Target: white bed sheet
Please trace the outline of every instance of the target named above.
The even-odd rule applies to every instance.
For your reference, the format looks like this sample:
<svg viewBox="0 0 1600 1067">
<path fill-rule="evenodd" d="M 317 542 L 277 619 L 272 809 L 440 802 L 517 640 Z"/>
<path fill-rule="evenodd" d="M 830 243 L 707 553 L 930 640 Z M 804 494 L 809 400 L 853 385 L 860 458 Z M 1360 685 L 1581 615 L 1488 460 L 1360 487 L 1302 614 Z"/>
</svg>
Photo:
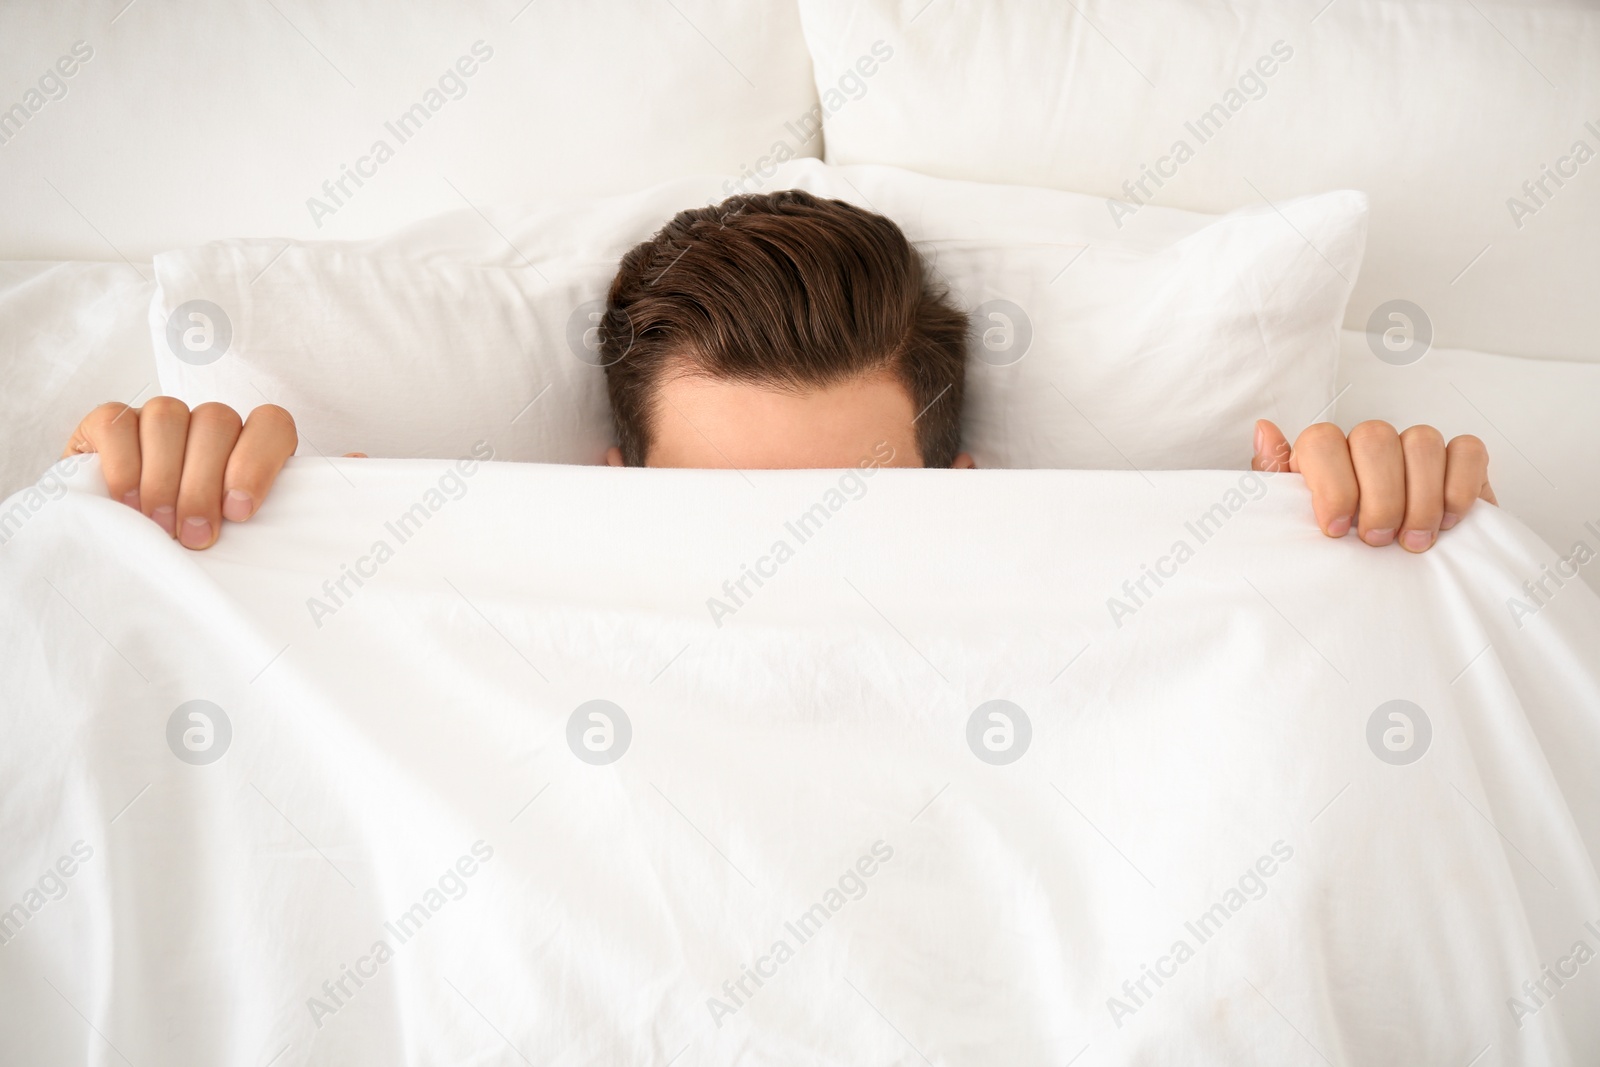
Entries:
<svg viewBox="0 0 1600 1067">
<path fill-rule="evenodd" d="M 92 459 L 0 549 L 0 730 L 0 908 L 28 909 L 0 947 L 0 1061 L 162 1064 L 988 1064 L 1591 1064 L 1600 1058 L 1600 964 L 1591 960 L 1600 926 L 1600 598 L 1576 582 L 1521 626 L 1505 606 L 1545 547 L 1505 512 L 1484 507 L 1426 557 L 1322 539 L 1298 477 L 1224 472 L 878 471 L 860 492 L 833 472 L 674 472 L 438 462 L 296 460 L 257 519 L 196 555 L 105 495 Z M 979 759 L 968 717 L 995 698 L 1016 702 L 1031 720 L 1031 744 L 1009 765 Z M 605 766 L 580 757 L 571 717 L 597 697 L 625 708 L 631 741 Z M 1395 698 L 1414 702 L 1411 736 L 1382 744 L 1372 717 Z M 708 607 L 746 563 L 769 576 L 719 620 Z M 1109 609 L 1148 564 L 1169 575 L 1126 615 Z M 192 700 L 213 701 L 212 737 L 183 742 Z M 787 526 L 816 503 L 830 514 L 803 544 Z M 1192 524 L 1216 504 L 1225 512 L 1202 544 Z M 797 543 L 776 569 L 761 561 L 777 538 Z M 1567 974 L 1535 1001 L 1521 984 Z M 394 524 L 416 504 L 424 513 L 403 537 Z M 367 578 L 329 593 L 351 567 Z"/>
<path fill-rule="evenodd" d="M 0 261 L 0 495 L 8 495 L 33 482 L 61 453 L 72 431 L 89 409 L 109 400 L 135 403 L 157 391 L 157 375 L 149 338 L 148 310 L 156 289 L 152 264 Z"/>
</svg>

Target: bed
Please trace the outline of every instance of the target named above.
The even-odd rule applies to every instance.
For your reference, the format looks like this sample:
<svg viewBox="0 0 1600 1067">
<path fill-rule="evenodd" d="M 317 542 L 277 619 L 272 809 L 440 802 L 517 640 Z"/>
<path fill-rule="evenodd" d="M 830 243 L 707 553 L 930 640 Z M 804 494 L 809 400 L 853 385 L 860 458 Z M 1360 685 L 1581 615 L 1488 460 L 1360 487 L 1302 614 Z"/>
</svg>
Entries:
<svg viewBox="0 0 1600 1067">
<path fill-rule="evenodd" d="M 1600 310 L 1600 185 L 1579 143 L 1600 147 L 1600 13 L 1571 3 L 990 3 L 908 0 L 459 5 L 450 10 L 278 2 L 170 10 L 142 3 L 7 11 L 0 153 L 0 348 L 0 938 L 0 1062 L 251 1064 L 393 1063 L 1331 1063 L 1588 1064 L 1600 1057 L 1600 472 Z M 966 428 L 980 471 L 644 472 L 596 465 L 611 431 L 585 328 L 618 255 L 682 206 L 794 186 L 894 216 L 978 320 Z M 264 510 L 201 554 L 106 498 L 95 458 L 57 458 L 90 407 L 166 393 L 194 402 L 283 403 L 300 419 L 301 445 Z M 1287 429 L 1379 419 L 1483 438 L 1497 496 L 1421 558 L 1320 536 L 1299 477 L 1249 472 L 1249 420 L 1264 414 Z M 216 360 L 174 342 L 200 300 L 228 326 Z"/>
</svg>

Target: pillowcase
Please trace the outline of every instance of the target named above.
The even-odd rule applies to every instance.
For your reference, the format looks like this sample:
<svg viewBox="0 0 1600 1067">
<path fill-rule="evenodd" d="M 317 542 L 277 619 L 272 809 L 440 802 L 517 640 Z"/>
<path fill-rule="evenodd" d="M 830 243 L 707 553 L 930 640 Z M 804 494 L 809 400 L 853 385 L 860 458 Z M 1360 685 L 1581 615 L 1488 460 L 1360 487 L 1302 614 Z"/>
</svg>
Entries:
<svg viewBox="0 0 1600 1067">
<path fill-rule="evenodd" d="M 793 187 L 848 201 L 895 218 L 959 302 L 973 313 L 964 442 L 981 465 L 1000 467 L 1149 468 L 1242 467 L 1249 462 L 1254 418 L 1271 417 L 1291 433 L 1323 413 L 1333 399 L 1340 319 L 1364 249 L 1365 201 L 1360 193 L 1336 192 L 1214 217 L 1149 206 L 1114 223 L 1099 198 L 1049 190 L 948 181 L 881 166 L 830 167 L 815 160 L 797 160 L 742 182 L 749 193 Z M 302 431 L 302 452 L 444 457 L 463 455 L 485 440 L 502 460 L 599 463 L 613 436 L 594 326 L 618 258 L 679 210 L 724 198 L 736 180 L 701 178 L 677 181 L 632 195 L 543 208 L 446 215 L 380 240 L 356 244 L 229 240 L 158 256 L 151 324 L 162 389 L 192 404 L 217 399 L 243 412 L 270 400 L 293 412 Z"/>
<path fill-rule="evenodd" d="M 593 329 L 619 257 L 681 208 L 720 198 L 718 178 L 682 179 L 637 194 L 518 210 L 465 210 L 436 217 L 371 242 L 329 242 L 235 239 L 157 255 L 153 262 L 158 286 L 149 317 L 161 389 L 191 404 L 215 399 L 243 413 L 268 401 L 285 407 L 297 419 L 301 454 L 340 455 L 351 450 L 387 457 L 462 457 L 485 441 L 500 460 L 597 464 L 613 439 L 608 402 Z"/>
<path fill-rule="evenodd" d="M 371 239 L 417 219 L 474 205 L 619 194 L 680 176 L 754 168 L 774 154 L 820 156 L 820 123 L 807 121 L 819 103 L 795 4 L 721 0 L 550 2 L 546 0 L 273 0 L 210 0 L 163 19 L 121 0 L 114 6 L 78 2 L 5 5 L 0 31 L 0 69 L 9 70 L 0 99 L 11 117 L 1 131 L 8 210 L 0 214 L 0 259 L 146 259 L 161 251 L 234 236 L 279 236 L 310 240 Z M 72 70 L 40 95 L 39 80 L 46 71 Z"/>
<path fill-rule="evenodd" d="M 875 41 L 894 52 L 872 79 L 824 117 L 827 162 L 890 164 L 941 177 L 1042 186 L 1213 213 L 1338 188 L 1364 189 L 1373 203 L 1373 245 L 1344 325 L 1366 331 L 1381 305 L 1402 298 L 1426 309 L 1437 345 L 1551 358 L 1600 360 L 1600 302 L 1592 298 L 1600 264 L 1600 68 L 1600 5 L 1562 0 L 1467 2 L 1368 0 L 1142 0 L 1136 3 L 1043 3 L 1033 0 L 929 3 L 925 0 L 799 0 L 819 91 Z"/>
</svg>

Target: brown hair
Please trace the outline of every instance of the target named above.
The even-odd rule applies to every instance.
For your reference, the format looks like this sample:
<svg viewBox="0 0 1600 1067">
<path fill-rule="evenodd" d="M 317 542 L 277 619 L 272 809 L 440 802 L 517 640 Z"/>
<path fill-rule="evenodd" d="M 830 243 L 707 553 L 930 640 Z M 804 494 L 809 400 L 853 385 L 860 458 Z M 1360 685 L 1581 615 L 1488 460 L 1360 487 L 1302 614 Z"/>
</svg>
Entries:
<svg viewBox="0 0 1600 1067">
<path fill-rule="evenodd" d="M 651 238 L 623 256 L 609 292 L 599 343 L 620 450 L 627 465 L 643 465 L 650 446 L 657 385 L 680 366 L 717 378 L 792 388 L 823 387 L 867 373 L 888 370 L 905 388 L 918 412 L 915 437 L 925 466 L 949 467 L 959 451 L 968 317 L 931 278 L 932 272 L 893 221 L 838 200 L 823 200 L 800 190 L 733 196 L 718 205 L 682 211 Z"/>
</svg>

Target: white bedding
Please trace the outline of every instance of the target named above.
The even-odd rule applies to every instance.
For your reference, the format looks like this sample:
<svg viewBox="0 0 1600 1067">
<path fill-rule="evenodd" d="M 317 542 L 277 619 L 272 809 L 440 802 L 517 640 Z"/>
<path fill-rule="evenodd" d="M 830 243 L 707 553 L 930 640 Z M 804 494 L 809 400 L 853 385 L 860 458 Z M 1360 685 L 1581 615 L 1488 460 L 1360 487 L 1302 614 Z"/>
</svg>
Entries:
<svg viewBox="0 0 1600 1067">
<path fill-rule="evenodd" d="M 178 549 L 151 523 L 108 501 L 89 458 L 64 494 L 13 497 L 28 513 L 1 548 L 0 907 L 28 912 L 0 947 L 0 1061 L 158 1064 L 400 1064 L 1594 1063 L 1600 1056 L 1600 808 L 1600 599 L 1577 581 L 1520 621 L 1506 607 L 1548 552 L 1517 520 L 1485 506 L 1421 558 L 1321 538 L 1299 479 L 1228 472 L 876 472 L 674 472 L 417 461 L 293 461 L 259 516 L 203 555 Z M 988 763 L 968 743 L 971 714 L 990 700 L 1015 701 L 1031 722 L 1031 743 L 1014 763 Z M 575 709 L 599 698 L 626 709 L 630 743 L 613 715 L 613 763 L 587 762 Z M 1415 703 L 1408 750 L 1400 721 L 1372 717 L 1394 699 Z M 210 749 L 188 701 L 213 702 Z M 804 542 L 790 526 L 816 504 L 824 514 Z M 1541 980 L 1555 993 L 1534 1006 L 1522 983 Z M 767 575 L 733 598 L 746 564 Z"/>
<path fill-rule="evenodd" d="M 1401 426 L 1428 421 L 1448 434 L 1477 433 L 1491 447 L 1491 477 L 1504 506 L 1558 550 L 1546 554 L 1552 562 L 1572 549 L 1590 521 L 1600 525 L 1600 467 L 1591 458 L 1600 452 L 1600 366 L 1574 362 L 1535 360 L 1463 350 L 1435 349 L 1411 366 L 1390 366 L 1375 358 L 1363 333 L 1344 331 L 1341 338 L 1340 396 L 1332 417 L 1347 429 L 1366 418 L 1383 418 Z M 0 263 L 0 496 L 29 485 L 58 455 L 77 422 L 96 404 L 110 400 L 137 403 L 158 392 L 147 317 L 156 288 L 151 264 L 91 263 Z M 1593 588 L 1600 592 L 1600 567 L 1582 572 Z"/>
<path fill-rule="evenodd" d="M 1337 191 L 1219 217 L 1154 208 L 1123 227 L 1111 225 L 1100 199 L 1065 192 L 945 181 L 877 165 L 835 169 L 806 158 L 792 161 L 746 192 L 798 188 L 896 218 L 954 302 L 971 316 L 963 413 L 964 448 L 984 467 L 1177 469 L 1247 467 L 1255 419 L 1307 420 L 1333 401 L 1341 318 L 1365 247 L 1367 199 L 1354 191 Z M 211 400 L 246 408 L 271 400 L 296 414 L 302 454 L 342 455 L 354 451 L 397 458 L 453 456 L 495 426 L 503 460 L 597 464 L 614 441 L 596 325 L 620 258 L 686 207 L 721 201 L 735 188 L 731 180 L 706 175 L 609 198 L 508 207 L 485 217 L 465 210 L 430 219 L 383 239 L 354 243 L 229 240 L 161 254 L 153 265 L 160 290 L 150 309 L 151 342 L 163 391 L 192 405 Z"/>
<path fill-rule="evenodd" d="M 34 481 L 61 453 L 76 424 L 94 405 L 113 400 L 136 404 L 158 391 L 156 365 L 150 346 L 147 312 L 157 289 L 152 265 L 90 262 L 0 262 L 0 494 L 9 495 Z"/>
<path fill-rule="evenodd" d="M 0 126 L 7 211 L 0 218 L 0 257 L 142 259 L 171 248 L 240 235 L 346 239 L 378 234 L 442 211 L 509 200 L 627 191 L 687 173 L 741 171 L 768 159 L 780 137 L 790 155 L 820 154 L 819 131 L 799 126 L 819 103 L 795 4 L 686 0 L 644 5 L 634 0 L 595 0 L 579 5 L 467 0 L 396 8 L 386 0 L 341 0 L 337 2 L 214 0 L 175 19 L 141 7 L 69 1 L 0 7 L 0 110 L 22 102 L 33 108 Z M 37 80 L 76 41 L 94 54 L 55 92 Z"/>
</svg>

